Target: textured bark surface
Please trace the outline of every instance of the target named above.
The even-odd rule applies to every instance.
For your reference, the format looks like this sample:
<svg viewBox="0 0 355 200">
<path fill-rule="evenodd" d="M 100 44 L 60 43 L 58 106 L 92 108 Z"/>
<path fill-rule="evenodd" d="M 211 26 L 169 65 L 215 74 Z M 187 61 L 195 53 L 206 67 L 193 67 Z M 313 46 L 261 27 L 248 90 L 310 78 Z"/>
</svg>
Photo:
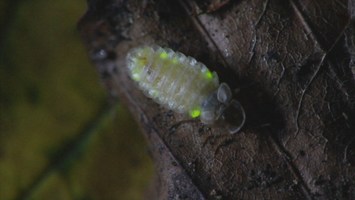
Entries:
<svg viewBox="0 0 355 200">
<path fill-rule="evenodd" d="M 318 0 L 295 1 L 289 0 L 211 1 L 134 1 L 113 0 L 109 1 L 91 0 L 87 12 L 79 23 L 79 29 L 104 83 L 112 94 L 117 95 L 131 110 L 145 134 L 157 167 L 156 197 L 162 199 L 355 199 L 355 136 L 354 119 L 355 115 L 354 48 L 354 1 Z M 235 96 L 244 106 L 247 116 L 246 125 L 239 134 L 231 135 L 222 127 L 206 127 L 197 120 L 192 120 L 161 107 L 145 96 L 128 77 L 125 67 L 125 57 L 128 50 L 142 44 L 156 44 L 174 49 L 196 58 L 218 73 L 221 80 L 236 90 Z"/>
</svg>

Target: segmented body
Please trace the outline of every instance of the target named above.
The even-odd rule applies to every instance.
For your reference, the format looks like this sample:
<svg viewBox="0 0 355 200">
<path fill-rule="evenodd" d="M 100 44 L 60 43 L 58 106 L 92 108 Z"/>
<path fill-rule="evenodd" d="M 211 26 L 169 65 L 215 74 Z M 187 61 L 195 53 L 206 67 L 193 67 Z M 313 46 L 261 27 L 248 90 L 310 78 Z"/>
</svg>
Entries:
<svg viewBox="0 0 355 200">
<path fill-rule="evenodd" d="M 205 98 L 217 89 L 219 85 L 217 73 L 209 71 L 206 66 L 193 58 L 167 48 L 145 46 L 143 47 L 133 49 L 127 56 L 127 64 L 130 76 L 136 81 L 144 92 L 158 103 L 163 105 L 172 110 L 182 113 L 189 113 L 193 118 L 198 117 L 201 113 L 201 104 Z"/>
</svg>

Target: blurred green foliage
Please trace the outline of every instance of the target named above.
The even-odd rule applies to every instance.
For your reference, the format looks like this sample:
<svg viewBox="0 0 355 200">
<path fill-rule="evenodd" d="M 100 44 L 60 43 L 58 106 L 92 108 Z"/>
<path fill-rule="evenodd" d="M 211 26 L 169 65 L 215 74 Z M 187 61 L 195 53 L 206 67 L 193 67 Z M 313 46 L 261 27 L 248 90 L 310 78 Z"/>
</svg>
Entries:
<svg viewBox="0 0 355 200">
<path fill-rule="evenodd" d="M 91 65 L 76 29 L 76 23 L 84 13 L 86 8 L 85 1 L 74 1 L 68 0 L 56 1 L 34 0 L 30 1 L 20 0 L 5 0 L 0 2 L 0 149 L 0 199 L 13 199 L 18 196 L 24 191 L 29 190 L 29 199 L 141 199 L 152 173 L 152 164 L 146 153 L 146 147 L 142 135 L 138 133 L 137 126 L 125 108 L 121 106 L 113 106 L 116 115 L 99 114 L 106 111 L 102 109 L 107 101 L 106 93 L 100 84 L 95 70 Z M 79 140 L 71 145 L 69 151 L 65 151 L 69 142 Z M 79 134 L 87 132 L 91 133 L 83 137 Z M 39 179 L 38 187 L 32 186 Z M 97 123 L 94 130 L 90 129 L 93 124 Z M 65 155 L 61 157 L 55 156 L 61 153 Z M 57 166 L 65 166 L 65 170 Z M 70 159 L 71 154 L 76 155 Z M 39 180 L 41 173 L 43 177 Z"/>
</svg>

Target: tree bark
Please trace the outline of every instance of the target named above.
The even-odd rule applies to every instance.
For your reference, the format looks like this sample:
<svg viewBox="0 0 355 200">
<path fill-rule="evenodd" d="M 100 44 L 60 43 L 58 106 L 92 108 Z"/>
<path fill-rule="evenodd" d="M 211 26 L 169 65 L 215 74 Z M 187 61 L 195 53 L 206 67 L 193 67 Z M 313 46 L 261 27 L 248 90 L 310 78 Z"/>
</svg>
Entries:
<svg viewBox="0 0 355 200">
<path fill-rule="evenodd" d="M 355 1 L 335 0 L 292 0 L 206 1 L 196 0 L 162 1 L 88 0 L 89 8 L 79 23 L 79 29 L 87 46 L 90 56 L 110 93 L 118 96 L 123 103 L 129 107 L 143 131 L 148 143 L 157 168 L 156 199 L 355 199 L 355 123 L 354 39 Z M 128 76 L 125 66 L 125 56 L 130 49 L 143 44 L 156 44 L 174 49 L 196 58 L 218 73 L 220 80 L 229 84 L 235 91 L 235 97 L 244 107 L 247 117 L 247 122 L 240 133 L 231 135 L 222 127 L 207 127 L 197 120 L 188 120 L 183 116 L 163 108 L 145 96 Z"/>
</svg>

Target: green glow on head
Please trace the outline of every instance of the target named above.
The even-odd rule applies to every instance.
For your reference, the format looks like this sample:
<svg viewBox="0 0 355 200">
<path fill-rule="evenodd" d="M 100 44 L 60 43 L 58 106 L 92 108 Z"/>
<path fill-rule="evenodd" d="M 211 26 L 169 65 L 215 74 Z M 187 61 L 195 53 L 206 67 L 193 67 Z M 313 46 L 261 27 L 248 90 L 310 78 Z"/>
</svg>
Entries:
<svg viewBox="0 0 355 200">
<path fill-rule="evenodd" d="M 196 118 L 200 116 L 201 112 L 202 111 L 198 108 L 196 108 L 190 111 L 190 115 L 192 118 Z"/>
<path fill-rule="evenodd" d="M 165 52 L 161 52 L 163 53 L 160 53 L 159 57 L 162 59 L 167 59 L 168 58 L 168 54 Z"/>
<path fill-rule="evenodd" d="M 205 72 L 205 78 L 208 79 L 212 79 L 213 77 L 213 73 L 208 70 L 208 71 Z"/>
</svg>

